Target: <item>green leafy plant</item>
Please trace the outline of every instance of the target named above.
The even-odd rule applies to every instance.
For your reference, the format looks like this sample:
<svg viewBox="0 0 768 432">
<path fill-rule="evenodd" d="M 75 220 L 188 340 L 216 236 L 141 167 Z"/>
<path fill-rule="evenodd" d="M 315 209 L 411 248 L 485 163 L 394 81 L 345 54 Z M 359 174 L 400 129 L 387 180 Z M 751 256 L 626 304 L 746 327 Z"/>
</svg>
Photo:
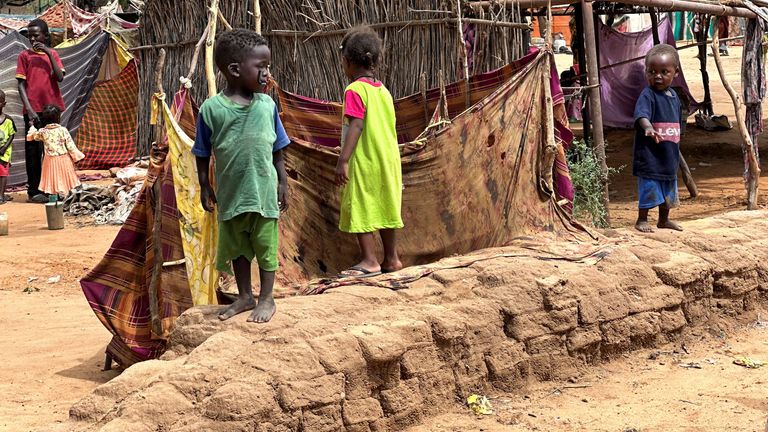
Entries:
<svg viewBox="0 0 768 432">
<path fill-rule="evenodd" d="M 574 140 L 567 153 L 569 168 L 575 194 L 573 206 L 573 213 L 575 218 L 584 221 L 590 221 L 595 227 L 602 228 L 609 227 L 606 221 L 607 211 L 602 201 L 603 187 L 602 176 L 599 163 L 591 147 L 586 140 Z M 609 177 L 619 172 L 622 168 L 609 168 Z"/>
</svg>

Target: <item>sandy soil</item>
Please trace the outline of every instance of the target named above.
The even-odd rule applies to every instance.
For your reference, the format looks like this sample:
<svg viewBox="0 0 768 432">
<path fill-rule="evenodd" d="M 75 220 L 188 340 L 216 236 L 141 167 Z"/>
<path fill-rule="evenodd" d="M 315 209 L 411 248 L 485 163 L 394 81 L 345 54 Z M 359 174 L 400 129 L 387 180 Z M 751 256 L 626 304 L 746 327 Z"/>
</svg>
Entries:
<svg viewBox="0 0 768 432">
<path fill-rule="evenodd" d="M 470 431 L 504 432 L 515 431 L 581 431 L 600 432 L 723 431 L 764 432 L 768 427 L 768 398 L 765 387 L 768 376 L 764 369 L 746 369 L 732 363 L 734 355 L 768 359 L 768 323 L 762 328 L 742 326 L 732 334 L 717 327 L 702 330 L 693 334 L 688 342 L 630 354 L 621 359 L 592 369 L 588 373 L 565 382 L 537 383 L 516 394 L 488 394 L 495 414 L 478 417 L 458 405 L 454 412 L 430 419 L 422 425 L 409 429 L 409 432 L 447 432 Z M 691 363 L 698 364 L 702 369 L 680 367 Z"/>
<path fill-rule="evenodd" d="M 111 337 L 86 304 L 76 281 L 99 261 L 118 231 L 118 227 L 97 227 L 70 220 L 63 231 L 47 231 L 43 206 L 23 203 L 24 196 L 16 193 L 16 201 L 0 207 L 0 211 L 9 213 L 10 237 L 0 237 L 0 351 L 4 354 L 0 383 L 0 431 L 34 431 L 41 426 L 65 419 L 70 405 L 98 385 L 115 376 L 116 372 L 101 372 L 103 349 Z M 646 360 L 644 352 L 598 368 L 592 374 L 579 378 L 578 383 L 589 383 L 592 387 L 565 389 L 558 383 L 535 385 L 524 395 L 500 395 L 494 400 L 499 415 L 478 420 L 462 411 L 436 418 L 417 430 L 453 431 L 476 430 L 622 430 L 633 427 L 643 430 L 763 430 L 768 404 L 763 387 L 766 376 L 764 370 L 750 371 L 731 365 L 724 343 L 730 344 L 732 351 L 768 360 L 766 329 L 731 332 L 727 340 L 710 340 L 698 343 L 682 361 L 716 360 L 715 364 L 702 363 L 703 369 L 681 369 L 672 357 L 665 355 L 653 362 Z M 706 134 L 690 129 L 682 144 L 703 196 L 686 202 L 674 214 L 685 220 L 743 207 L 745 194 L 741 177 L 743 167 L 737 132 Z M 635 183 L 631 175 L 631 133 L 613 130 L 607 134 L 610 166 L 627 166 L 612 181 L 611 208 L 615 227 L 633 224 Z M 732 109 L 714 68 L 710 66 L 716 112 L 732 115 Z M 698 98 L 702 94 L 692 50 L 681 55 L 692 91 Z M 740 50 L 735 47 L 726 63 L 733 85 L 739 87 Z M 61 276 L 60 282 L 47 284 L 48 277 Z M 558 56 L 558 64 L 568 64 L 568 56 Z"/>
</svg>

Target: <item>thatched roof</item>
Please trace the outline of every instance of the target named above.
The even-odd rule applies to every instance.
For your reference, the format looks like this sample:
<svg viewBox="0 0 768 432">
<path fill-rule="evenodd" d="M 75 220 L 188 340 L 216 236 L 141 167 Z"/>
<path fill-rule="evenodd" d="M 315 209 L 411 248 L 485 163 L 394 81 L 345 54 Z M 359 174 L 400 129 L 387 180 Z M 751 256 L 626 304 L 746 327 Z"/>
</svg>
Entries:
<svg viewBox="0 0 768 432">
<path fill-rule="evenodd" d="M 396 98 L 418 92 L 421 86 L 436 87 L 442 70 L 446 83 L 463 77 L 463 54 L 456 17 L 456 1 L 438 0 L 272 0 L 261 2 L 262 27 L 272 49 L 272 73 L 283 88 L 296 93 L 328 100 L 339 100 L 346 81 L 340 65 L 339 46 L 345 30 L 360 24 L 375 24 L 384 41 L 385 54 L 383 64 L 378 73 Z M 139 36 L 142 45 L 179 44 L 167 49 L 167 61 L 164 73 L 165 92 L 172 93 L 179 87 L 179 77 L 187 74 L 195 45 L 205 28 L 208 18 L 207 0 L 148 0 Z M 473 42 L 470 74 L 484 72 L 501 66 L 523 55 L 523 30 L 477 23 L 473 23 L 475 37 Z M 154 89 L 153 71 L 157 55 L 157 49 L 140 50 L 141 69 L 139 149 L 147 149 L 151 140 L 149 122 L 149 102 Z M 254 1 L 234 0 L 220 0 L 220 8 L 225 19 L 234 27 L 255 28 L 255 23 L 251 9 Z M 494 13 L 465 10 L 465 16 L 490 21 L 521 22 L 519 11 L 511 7 Z M 204 58 L 200 55 L 193 93 L 199 103 L 208 95 L 202 72 Z"/>
</svg>

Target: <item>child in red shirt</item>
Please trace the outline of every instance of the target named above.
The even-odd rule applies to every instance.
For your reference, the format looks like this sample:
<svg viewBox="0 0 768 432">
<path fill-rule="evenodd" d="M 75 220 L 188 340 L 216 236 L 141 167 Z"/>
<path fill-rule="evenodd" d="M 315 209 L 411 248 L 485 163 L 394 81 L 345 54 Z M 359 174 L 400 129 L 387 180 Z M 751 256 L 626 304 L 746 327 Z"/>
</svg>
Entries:
<svg viewBox="0 0 768 432">
<path fill-rule="evenodd" d="M 65 106 L 58 83 L 64 80 L 65 70 L 57 52 L 50 47 L 50 33 L 46 22 L 36 18 L 28 24 L 28 38 L 32 44 L 32 48 L 21 53 L 18 58 L 16 73 L 19 92 L 22 101 L 26 132 L 30 131 L 30 126 L 40 127 L 40 114 L 46 105 L 55 105 L 63 111 Z M 36 141 L 25 141 L 25 158 L 28 181 L 28 197 L 30 202 L 47 203 L 48 199 L 38 188 L 41 176 L 43 153 L 43 143 Z"/>
</svg>

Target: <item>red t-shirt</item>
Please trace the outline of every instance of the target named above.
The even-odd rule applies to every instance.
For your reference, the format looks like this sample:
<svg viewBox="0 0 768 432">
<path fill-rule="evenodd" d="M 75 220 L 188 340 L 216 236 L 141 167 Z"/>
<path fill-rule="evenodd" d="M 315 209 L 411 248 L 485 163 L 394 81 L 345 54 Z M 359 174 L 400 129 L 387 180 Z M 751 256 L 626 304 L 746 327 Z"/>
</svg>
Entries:
<svg viewBox="0 0 768 432">
<path fill-rule="evenodd" d="M 36 51 L 29 49 L 22 52 L 18 58 L 16 73 L 16 78 L 24 80 L 27 82 L 26 92 L 31 106 L 38 113 L 42 111 L 44 106 L 51 104 L 55 105 L 64 110 L 65 106 L 58 82 L 52 68 L 50 59 L 46 53 Z M 64 68 L 58 53 L 52 49 L 51 56 L 56 62 L 63 73 Z M 27 113 L 26 106 L 23 113 Z"/>
</svg>

